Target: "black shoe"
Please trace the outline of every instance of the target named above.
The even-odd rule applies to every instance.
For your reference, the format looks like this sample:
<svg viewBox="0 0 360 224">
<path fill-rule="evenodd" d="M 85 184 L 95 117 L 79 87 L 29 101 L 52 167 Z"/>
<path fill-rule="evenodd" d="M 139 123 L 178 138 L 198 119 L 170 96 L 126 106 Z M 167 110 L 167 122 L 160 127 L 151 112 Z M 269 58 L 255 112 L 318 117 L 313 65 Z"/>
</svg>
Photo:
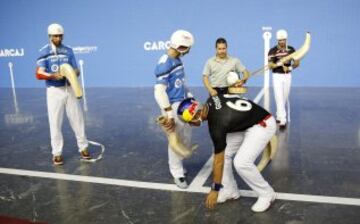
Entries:
<svg viewBox="0 0 360 224">
<path fill-rule="evenodd" d="M 184 189 L 188 188 L 188 185 L 185 178 L 183 177 L 179 177 L 181 178 L 174 178 L 174 181 L 177 186 L 182 189 Z"/>
<path fill-rule="evenodd" d="M 88 160 L 92 159 L 92 158 L 88 150 L 88 149 L 85 148 L 85 149 L 80 152 L 81 158 L 81 159 Z"/>
<path fill-rule="evenodd" d="M 287 126 L 286 124 L 282 124 L 284 125 L 279 125 L 279 130 L 283 131 L 284 130 L 288 127 Z"/>
<path fill-rule="evenodd" d="M 53 156 L 53 164 L 56 165 L 63 165 L 63 158 L 60 154 L 59 156 Z"/>
</svg>

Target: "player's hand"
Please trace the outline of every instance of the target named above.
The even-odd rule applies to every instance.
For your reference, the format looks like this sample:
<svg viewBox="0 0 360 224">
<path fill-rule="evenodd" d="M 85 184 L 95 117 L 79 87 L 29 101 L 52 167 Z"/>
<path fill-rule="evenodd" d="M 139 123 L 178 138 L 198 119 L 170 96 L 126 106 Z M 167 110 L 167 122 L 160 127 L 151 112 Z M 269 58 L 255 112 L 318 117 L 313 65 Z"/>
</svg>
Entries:
<svg viewBox="0 0 360 224">
<path fill-rule="evenodd" d="M 52 78 L 56 80 L 60 80 L 64 78 L 64 76 L 62 74 L 58 73 L 54 73 L 53 75 L 52 73 Z"/>
<path fill-rule="evenodd" d="M 245 80 L 241 80 L 243 79 L 236 81 L 234 85 L 232 86 L 237 87 L 241 87 L 243 84 L 244 86 Z"/>
<path fill-rule="evenodd" d="M 216 207 L 218 195 L 218 192 L 216 191 L 211 190 L 209 194 L 208 194 L 206 199 L 205 206 L 210 209 L 212 209 Z"/>
<path fill-rule="evenodd" d="M 215 89 L 211 89 L 210 91 L 210 95 L 213 97 L 218 95 L 217 91 Z"/>
<path fill-rule="evenodd" d="M 175 122 L 174 118 L 166 118 L 166 121 L 164 123 L 164 125 L 163 125 L 166 130 L 166 131 L 171 132 L 175 131 Z"/>
</svg>

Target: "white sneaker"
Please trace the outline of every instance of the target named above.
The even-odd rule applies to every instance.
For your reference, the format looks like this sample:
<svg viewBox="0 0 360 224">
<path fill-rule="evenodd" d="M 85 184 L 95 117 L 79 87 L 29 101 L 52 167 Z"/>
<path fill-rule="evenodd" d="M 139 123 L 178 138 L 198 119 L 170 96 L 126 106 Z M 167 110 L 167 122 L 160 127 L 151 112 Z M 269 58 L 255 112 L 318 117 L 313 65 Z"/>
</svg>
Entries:
<svg viewBox="0 0 360 224">
<path fill-rule="evenodd" d="M 276 196 L 275 192 L 272 196 L 268 197 L 259 197 L 255 204 L 251 207 L 251 210 L 254 212 L 263 212 L 267 210 L 275 200 Z"/>
<path fill-rule="evenodd" d="M 182 189 L 184 189 L 188 188 L 188 185 L 185 178 L 183 177 L 179 177 L 181 178 L 174 178 L 174 181 L 177 186 Z"/>
<path fill-rule="evenodd" d="M 217 203 L 223 203 L 228 200 L 235 200 L 239 198 L 240 196 L 240 192 L 239 190 L 235 190 L 231 192 L 230 193 L 223 190 L 219 192 L 217 200 Z"/>
</svg>

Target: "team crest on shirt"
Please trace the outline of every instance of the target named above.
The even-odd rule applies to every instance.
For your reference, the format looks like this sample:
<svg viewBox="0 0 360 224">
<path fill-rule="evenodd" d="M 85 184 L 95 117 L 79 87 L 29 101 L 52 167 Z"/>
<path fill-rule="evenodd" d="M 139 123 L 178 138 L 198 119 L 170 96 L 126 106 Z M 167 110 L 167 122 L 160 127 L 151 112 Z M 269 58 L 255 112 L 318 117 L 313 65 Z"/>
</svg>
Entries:
<svg viewBox="0 0 360 224">
<path fill-rule="evenodd" d="M 53 72 L 57 72 L 59 70 L 59 66 L 57 64 L 53 64 L 51 67 L 51 71 Z"/>
<path fill-rule="evenodd" d="M 175 88 L 180 88 L 181 87 L 183 83 L 181 79 L 176 79 L 175 83 L 174 84 Z"/>
</svg>

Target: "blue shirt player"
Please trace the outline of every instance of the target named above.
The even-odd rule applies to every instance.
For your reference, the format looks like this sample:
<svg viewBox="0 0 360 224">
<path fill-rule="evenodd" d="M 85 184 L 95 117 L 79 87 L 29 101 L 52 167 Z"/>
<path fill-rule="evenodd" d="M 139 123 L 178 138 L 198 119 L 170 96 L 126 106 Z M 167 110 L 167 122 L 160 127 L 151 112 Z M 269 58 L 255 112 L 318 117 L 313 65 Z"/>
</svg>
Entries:
<svg viewBox="0 0 360 224">
<path fill-rule="evenodd" d="M 36 77 L 40 80 L 45 80 L 47 88 L 47 103 L 50 131 L 52 152 L 54 165 L 63 165 L 63 159 L 62 153 L 63 149 L 63 136 L 61 130 L 65 110 L 70 123 L 70 124 L 76 136 L 78 149 L 82 159 L 91 159 L 88 149 L 88 141 L 85 132 L 85 127 L 83 113 L 76 97 L 72 89 L 69 84 L 60 72 L 60 65 L 66 63 L 72 66 L 76 73 L 79 74 L 74 54 L 72 49 L 62 44 L 64 30 L 62 26 L 58 24 L 52 24 L 48 27 L 49 43 L 40 50 L 40 55 L 37 61 Z"/>
<path fill-rule="evenodd" d="M 170 47 L 167 51 L 167 54 L 162 55 L 155 69 L 156 83 L 154 89 L 154 95 L 162 113 L 166 118 L 164 126 L 168 131 L 175 131 L 182 142 L 186 145 L 190 146 L 191 134 L 191 127 L 178 119 L 177 113 L 177 109 L 181 101 L 186 98 L 192 96 L 191 94 L 185 86 L 185 78 L 184 67 L 180 57 L 188 53 L 194 42 L 193 36 L 190 32 L 183 30 L 177 30 L 172 35 L 170 41 Z M 169 146 L 168 149 L 168 159 L 170 172 L 174 179 L 175 184 L 180 188 L 187 188 L 188 186 L 185 176 L 182 160 Z"/>
</svg>

